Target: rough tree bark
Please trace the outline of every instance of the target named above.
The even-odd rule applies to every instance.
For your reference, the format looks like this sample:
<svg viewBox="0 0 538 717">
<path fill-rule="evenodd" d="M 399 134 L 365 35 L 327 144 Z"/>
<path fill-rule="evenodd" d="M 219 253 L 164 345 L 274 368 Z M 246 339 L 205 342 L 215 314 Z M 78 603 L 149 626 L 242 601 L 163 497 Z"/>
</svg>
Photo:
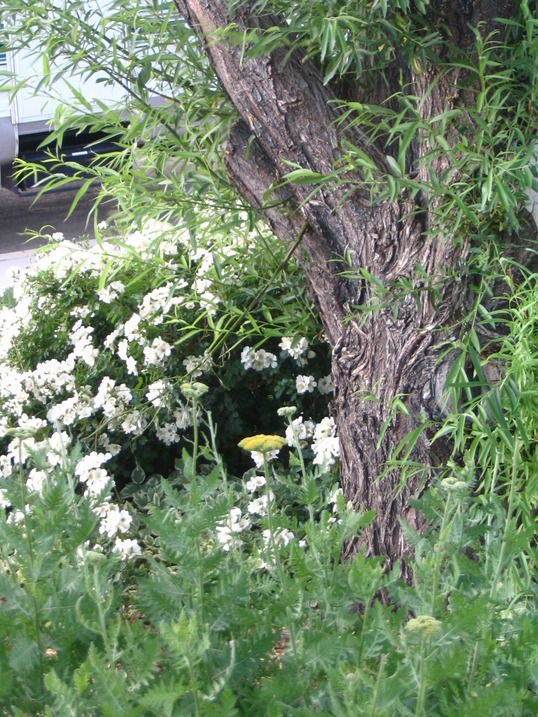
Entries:
<svg viewBox="0 0 538 717">
<path fill-rule="evenodd" d="M 405 199 L 372 206 L 367 190 L 358 189 L 347 197 L 344 188 L 324 188 L 309 197 L 312 186 L 285 185 L 272 196 L 285 204 L 265 210 L 265 217 L 276 235 L 286 242 L 294 241 L 304 224 L 308 227 L 298 254 L 333 351 L 332 375 L 334 387 L 333 409 L 341 443 L 341 478 L 345 496 L 358 509 L 374 509 L 378 512 L 372 529 L 361 539 L 367 554 L 385 554 L 391 560 L 405 558 L 408 551 L 399 520 L 419 529 L 421 520 L 408 501 L 423 488 L 419 478 L 410 480 L 399 490 L 400 474 L 393 470 L 378 480 L 395 445 L 421 421 L 438 413 L 449 362 L 439 360 L 441 343 L 452 340 L 455 325 L 461 314 L 461 287 L 452 281 L 443 281 L 436 301 L 430 292 L 423 292 L 420 302 L 395 298 L 391 306 L 375 312 L 359 312 L 354 307 L 367 305 L 372 298 L 372 286 L 358 276 L 343 275 L 344 255 L 357 271 L 362 267 L 385 285 L 406 276 L 417 288 L 424 279 L 414 270 L 417 265 L 433 277 L 447 275 L 459 257 L 450 240 L 425 234 L 429 215 Z M 274 181 L 291 170 L 289 163 L 327 175 L 339 158 L 339 144 L 342 134 L 374 160 L 379 170 L 388 170 L 385 152 L 358 129 L 336 123 L 335 94 L 323 81 L 317 68 L 297 51 L 286 57 L 279 49 L 268 56 L 245 60 L 241 48 L 226 43 L 218 33 L 231 22 L 225 0 L 175 0 L 180 13 L 199 34 L 216 75 L 241 117 L 231 132 L 225 158 L 229 176 L 243 197 L 254 207 L 263 207 L 263 196 Z M 435 10 L 445 14 L 453 33 L 452 40 L 464 48 L 472 42 L 472 33 L 464 22 L 510 14 L 510 3 L 501 1 L 440 0 Z M 449 107 L 454 95 L 454 76 L 451 83 L 438 82 L 421 108 L 425 119 Z M 422 95 L 433 79 L 427 67 L 414 76 L 408 67 L 395 68 L 395 85 L 382 86 L 386 97 L 399 89 L 400 68 L 417 95 Z M 236 30 L 279 24 L 277 18 L 254 16 L 245 2 L 233 14 Z M 414 459 L 434 466 L 437 459 L 425 433 L 415 447 Z M 410 415 L 391 418 L 391 401 L 401 395 Z M 379 88 L 361 88 L 361 102 L 380 102 Z M 412 147 L 407 162 L 412 167 L 417 153 L 429 149 Z M 387 420 L 390 424 L 379 446 L 380 431 Z M 352 554 L 357 548 L 356 541 L 349 549 Z"/>
</svg>

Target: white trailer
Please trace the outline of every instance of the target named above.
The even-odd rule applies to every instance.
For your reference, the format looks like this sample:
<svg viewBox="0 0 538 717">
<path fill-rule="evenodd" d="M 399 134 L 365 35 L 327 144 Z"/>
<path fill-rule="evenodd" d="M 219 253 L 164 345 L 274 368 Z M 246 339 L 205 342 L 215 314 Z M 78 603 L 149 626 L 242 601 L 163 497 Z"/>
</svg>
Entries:
<svg viewBox="0 0 538 717">
<path fill-rule="evenodd" d="M 61 80 L 54 83 L 53 93 L 38 88 L 45 75 L 39 54 L 30 47 L 24 53 L 0 52 L 0 69 L 10 72 L 18 81 L 22 80 L 27 83 L 18 91 L 10 101 L 9 92 L 0 92 L 0 169 L 2 185 L 9 185 L 13 161 L 19 157 L 36 161 L 44 156 L 44 151 L 39 152 L 39 146 L 51 131 L 51 123 L 58 107 L 63 104 L 76 105 L 73 87 L 94 105 L 95 112 L 99 111 L 99 103 L 104 103 L 108 106 L 125 104 L 127 100 L 127 92 L 120 85 L 100 82 L 103 78 L 97 74 L 83 80 L 70 78 L 69 82 Z M 84 155 L 90 156 L 96 152 L 87 148 L 83 137 L 76 137 L 66 137 L 66 144 L 62 148 L 62 154 L 67 158 L 76 158 L 80 161 L 84 161 Z M 107 146 L 103 145 L 102 151 L 106 151 Z"/>
</svg>

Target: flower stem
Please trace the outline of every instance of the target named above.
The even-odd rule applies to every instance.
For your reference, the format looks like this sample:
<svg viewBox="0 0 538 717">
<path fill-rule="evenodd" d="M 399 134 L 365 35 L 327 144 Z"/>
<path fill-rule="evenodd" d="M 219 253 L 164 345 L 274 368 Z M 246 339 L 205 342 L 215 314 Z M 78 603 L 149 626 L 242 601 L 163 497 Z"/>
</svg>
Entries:
<svg viewBox="0 0 538 717">
<path fill-rule="evenodd" d="M 270 544 L 274 557 L 277 573 L 283 594 L 286 592 L 286 585 L 287 581 L 281 561 L 279 552 L 276 544 L 271 503 L 270 476 L 269 466 L 266 455 L 264 453 L 264 471 L 266 480 L 267 514 L 270 539 Z M 289 606 L 286 606 L 286 611 L 287 625 L 290 636 L 290 641 L 295 663 L 298 680 L 302 688 L 300 692 L 301 696 L 301 702 L 306 706 L 304 695 L 304 690 L 302 672 L 300 665 L 299 655 L 297 649 L 297 636 L 294 621 Z"/>
<path fill-rule="evenodd" d="M 419 685 L 415 713 L 415 717 L 422 717 L 424 714 L 424 705 L 426 689 L 426 676 L 425 663 L 426 659 L 425 654 L 425 650 L 427 637 L 424 634 L 421 639 L 420 662 Z"/>
</svg>

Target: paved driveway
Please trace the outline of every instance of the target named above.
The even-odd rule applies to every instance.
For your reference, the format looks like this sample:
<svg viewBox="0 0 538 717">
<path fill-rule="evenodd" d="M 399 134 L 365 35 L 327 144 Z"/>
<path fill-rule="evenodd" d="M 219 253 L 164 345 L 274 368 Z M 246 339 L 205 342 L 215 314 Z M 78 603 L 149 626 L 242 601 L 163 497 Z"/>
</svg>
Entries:
<svg viewBox="0 0 538 717">
<path fill-rule="evenodd" d="M 27 192 L 15 193 L 3 188 L 0 191 L 0 290 L 10 285 L 6 273 L 11 266 L 24 266 L 31 258 L 32 252 L 39 246 L 47 242 L 46 238 L 28 241 L 28 230 L 50 234 L 61 231 L 68 240 L 92 234 L 93 216 L 88 227 L 87 218 L 99 188 L 91 188 L 79 203 L 71 216 L 66 218 L 75 195 L 75 190 L 50 193 L 36 201 L 36 192 L 32 190 Z"/>
</svg>

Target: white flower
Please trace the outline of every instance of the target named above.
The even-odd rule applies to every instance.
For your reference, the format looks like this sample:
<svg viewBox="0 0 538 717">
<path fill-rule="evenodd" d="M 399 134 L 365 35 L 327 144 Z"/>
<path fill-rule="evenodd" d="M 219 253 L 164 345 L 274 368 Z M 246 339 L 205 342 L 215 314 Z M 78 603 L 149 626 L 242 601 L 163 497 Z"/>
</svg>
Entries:
<svg viewBox="0 0 538 717">
<path fill-rule="evenodd" d="M 316 425 L 314 432 L 314 439 L 312 445 L 312 449 L 314 453 L 314 464 L 326 467 L 333 465 L 340 454 L 339 440 L 336 434 L 336 426 L 332 417 L 325 417 L 320 423 Z"/>
<path fill-rule="evenodd" d="M 71 425 L 77 420 L 87 418 L 93 414 L 93 406 L 90 397 L 84 392 L 80 393 L 76 391 L 74 396 L 52 406 L 47 412 L 47 420 L 51 423 L 60 422 L 67 426 Z"/>
<path fill-rule="evenodd" d="M 72 425 L 76 419 L 76 399 L 73 397 L 52 406 L 47 412 L 47 420 L 51 423 L 61 423 L 66 426 Z"/>
<path fill-rule="evenodd" d="M 64 236 L 63 232 L 60 231 L 52 232 L 51 239 L 56 242 L 60 242 L 64 240 Z"/>
<path fill-rule="evenodd" d="M 129 434 L 138 435 L 142 434 L 147 426 L 147 421 L 139 410 L 135 409 L 125 416 L 121 423 L 121 428 L 125 434 Z"/>
<path fill-rule="evenodd" d="M 242 541 L 235 536 L 231 530 L 229 526 L 224 525 L 216 526 L 217 541 L 221 544 L 224 551 L 228 552 L 233 545 L 238 546 L 242 545 Z"/>
<path fill-rule="evenodd" d="M 246 371 L 251 368 L 257 371 L 261 371 L 267 368 L 276 368 L 277 364 L 277 358 L 275 354 L 268 352 L 263 349 L 256 350 L 251 347 L 246 347 L 242 350 L 241 357 L 241 361 Z"/>
<path fill-rule="evenodd" d="M 264 466 L 264 457 L 269 462 L 274 460 L 278 457 L 279 449 L 275 449 L 277 450 L 267 451 L 265 454 L 257 451 L 251 451 L 250 453 L 251 457 L 255 464 L 258 469 Z"/>
<path fill-rule="evenodd" d="M 267 495 L 262 495 L 249 503 L 247 507 L 247 511 L 251 514 L 256 514 L 262 516 L 267 515 L 267 510 L 268 502 Z M 274 497 L 274 494 L 271 491 L 270 496 L 272 501 Z"/>
<path fill-rule="evenodd" d="M 141 329 L 140 331 L 139 325 L 141 321 L 141 317 L 138 313 L 133 313 L 129 319 L 125 322 L 124 327 L 124 334 L 128 341 L 142 341 L 143 337 L 143 333 Z"/>
<path fill-rule="evenodd" d="M 306 447 L 308 441 L 314 434 L 315 425 L 311 420 L 304 421 L 303 416 L 300 416 L 292 421 L 292 424 L 286 428 L 286 437 L 287 445 L 294 448 L 296 440 L 299 442 L 299 446 L 302 448 Z"/>
<path fill-rule="evenodd" d="M 252 493 L 265 486 L 266 480 L 264 476 L 254 475 L 249 479 L 245 485 L 247 491 Z"/>
<path fill-rule="evenodd" d="M 121 360 L 126 361 L 128 357 L 129 353 L 129 341 L 126 339 L 122 339 L 118 344 L 116 352 L 118 356 Z M 115 333 L 117 332 L 112 332 Z"/>
<path fill-rule="evenodd" d="M 17 525 L 23 522 L 26 515 L 30 514 L 31 510 L 29 505 L 27 504 L 24 512 L 18 509 L 11 512 L 7 518 L 6 522 L 9 524 L 13 524 Z"/>
<path fill-rule="evenodd" d="M 116 354 L 126 363 L 127 370 L 129 374 L 134 375 L 138 375 L 138 370 L 137 363 L 135 358 L 129 355 L 129 342 L 127 339 L 123 339 L 123 340 L 119 342 Z"/>
<path fill-rule="evenodd" d="M 196 356 L 192 355 L 187 357 L 183 360 L 183 364 L 187 372 L 191 378 L 199 378 L 203 373 L 211 368 L 212 364 L 212 357 L 208 354 L 204 354 L 201 356 Z"/>
<path fill-rule="evenodd" d="M 109 504 L 107 514 L 101 521 L 99 528 L 99 534 L 105 534 L 109 539 L 115 536 L 117 532 L 123 533 L 127 532 L 132 521 L 132 516 L 125 510 L 120 510 L 119 507 L 114 504 Z"/>
<path fill-rule="evenodd" d="M 86 306 L 76 306 L 71 310 L 70 315 L 71 317 L 79 319 L 83 319 L 89 316 L 91 312 L 90 308 Z"/>
<path fill-rule="evenodd" d="M 236 507 L 231 509 L 229 513 L 229 523 L 231 530 L 235 533 L 239 533 L 249 527 L 250 523 L 248 519 L 242 517 L 242 513 L 241 509 Z"/>
<path fill-rule="evenodd" d="M 115 281 L 108 286 L 98 291 L 98 296 L 100 300 L 104 303 L 109 304 L 116 300 L 119 296 L 119 295 L 124 293 L 125 289 L 124 285 L 120 281 Z"/>
<path fill-rule="evenodd" d="M 6 455 L 0 455 L 0 476 L 4 478 L 8 477 L 12 474 L 13 470 L 13 464 L 10 458 Z"/>
<path fill-rule="evenodd" d="M 128 357 L 126 361 L 126 367 L 129 374 L 137 376 L 138 374 L 138 368 L 136 360 L 132 357 Z"/>
<path fill-rule="evenodd" d="M 314 391 L 315 387 L 317 386 L 317 382 L 313 376 L 300 375 L 296 377 L 296 389 L 298 394 L 310 393 Z"/>
<path fill-rule="evenodd" d="M 86 481 L 86 477 L 89 472 L 96 468 L 100 468 L 105 463 L 111 459 L 111 453 L 99 453 L 95 451 L 91 451 L 91 452 L 79 460 L 75 468 L 75 475 L 77 475 L 82 482 Z"/>
<path fill-rule="evenodd" d="M 0 508 L 5 509 L 11 507 L 11 503 L 9 499 L 7 498 L 5 489 L 0 489 Z"/>
<path fill-rule="evenodd" d="M 25 428 L 36 431 L 47 426 L 47 421 L 34 416 L 30 417 L 24 412 L 20 417 L 18 421 L 18 427 Z"/>
<path fill-rule="evenodd" d="M 333 392 L 333 388 L 330 374 L 328 376 L 320 378 L 318 381 L 318 390 L 320 394 L 325 395 Z"/>
<path fill-rule="evenodd" d="M 122 448 L 120 444 L 110 442 L 110 440 L 106 433 L 102 433 L 99 437 L 99 442 L 107 452 L 114 456 L 120 453 Z"/>
<path fill-rule="evenodd" d="M 119 554 L 120 559 L 124 560 L 128 560 L 141 555 L 142 551 L 140 546 L 136 540 L 128 538 L 126 539 L 116 538 L 113 550 Z"/>
<path fill-rule="evenodd" d="M 99 353 L 98 349 L 93 347 L 91 335 L 94 331 L 94 327 L 89 327 L 82 325 L 81 319 L 75 323 L 68 338 L 73 345 L 73 356 L 81 358 L 88 366 L 93 367 L 96 359 Z"/>
<path fill-rule="evenodd" d="M 174 410 L 173 415 L 177 426 L 179 430 L 184 430 L 189 427 L 193 425 L 193 414 L 192 409 L 186 406 L 183 403 L 179 402 L 179 407 Z"/>
<path fill-rule="evenodd" d="M 124 413 L 132 397 L 130 389 L 124 384 L 116 385 L 115 381 L 108 376 L 104 376 L 99 386 L 98 391 L 93 400 L 93 404 L 95 408 L 101 408 L 105 416 L 109 418 L 117 418 Z"/>
<path fill-rule="evenodd" d="M 274 541 L 276 545 L 281 545 L 285 547 L 291 542 L 295 536 L 293 532 L 287 529 L 282 529 L 274 534 Z M 267 529 L 262 532 L 264 541 L 266 546 L 270 544 L 271 538 L 271 531 Z"/>
<path fill-rule="evenodd" d="M 340 454 L 339 440 L 338 437 L 325 437 L 312 443 L 312 449 L 315 455 L 313 461 L 315 465 L 329 466 L 333 465 Z"/>
<path fill-rule="evenodd" d="M 178 304 L 181 300 L 173 297 L 174 290 L 180 288 L 168 283 L 149 292 L 144 298 L 140 306 L 139 312 L 142 319 L 147 319 L 151 318 L 154 325 L 163 322 L 163 314 L 167 313 L 172 306 Z M 186 283 L 182 281 L 180 284 L 182 286 Z"/>
<path fill-rule="evenodd" d="M 246 518 L 242 518 L 242 513 L 240 508 L 235 507 L 230 510 L 227 522 L 216 526 L 217 541 L 221 544 L 224 551 L 228 552 L 232 546 L 239 547 L 243 542 L 236 536 L 249 527 L 250 521 Z"/>
<path fill-rule="evenodd" d="M 336 425 L 332 417 L 325 417 L 315 426 L 314 433 L 314 440 L 318 440 L 324 437 L 332 437 L 336 436 Z"/>
<path fill-rule="evenodd" d="M 105 518 L 109 512 L 111 504 L 111 500 L 110 496 L 106 496 L 101 502 L 97 504 L 92 507 L 93 512 L 100 518 Z"/>
<path fill-rule="evenodd" d="M 95 498 L 100 495 L 109 484 L 111 478 L 105 469 L 100 466 L 111 458 L 111 453 L 100 453 L 94 451 L 80 459 L 75 468 L 75 473 L 79 478 L 80 482 L 86 484 L 86 489 L 85 494 Z"/>
<path fill-rule="evenodd" d="M 46 456 L 48 464 L 53 467 L 61 463 L 63 454 L 71 442 L 71 437 L 65 432 L 57 433 L 59 432 L 55 432 L 49 437 L 48 441 L 50 450 L 48 451 Z"/>
<path fill-rule="evenodd" d="M 328 500 L 329 504 L 333 504 L 333 512 L 336 512 L 338 499 L 340 495 L 343 495 L 343 491 L 341 487 L 338 487 L 333 491 Z"/>
<path fill-rule="evenodd" d="M 179 442 L 180 438 L 177 432 L 178 428 L 176 423 L 169 422 L 157 427 L 156 432 L 156 437 L 166 445 L 171 445 L 171 444 Z"/>
<path fill-rule="evenodd" d="M 120 329 L 116 329 L 111 332 L 111 333 L 107 335 L 103 342 L 103 347 L 107 349 L 111 349 L 115 341 L 119 335 L 120 335 L 121 331 Z"/>
<path fill-rule="evenodd" d="M 108 486 L 112 479 L 111 478 L 105 469 L 99 468 L 94 468 L 85 475 L 86 488 L 84 495 L 95 498 L 101 495 Z"/>
<path fill-rule="evenodd" d="M 30 437 L 23 440 L 14 440 L 9 443 L 7 453 L 8 458 L 16 465 L 19 464 L 24 465 L 27 459 L 42 446 L 36 442 L 35 438 Z"/>
<path fill-rule="evenodd" d="M 144 347 L 143 351 L 145 359 L 145 364 L 148 366 L 152 365 L 161 366 L 166 358 L 170 356 L 172 347 L 165 341 L 160 338 L 155 338 L 150 346 Z"/>
<path fill-rule="evenodd" d="M 167 382 L 162 379 L 160 379 L 148 385 L 146 393 L 147 400 L 157 407 L 163 406 L 166 402 L 167 395 L 169 394 L 170 388 Z"/>
<path fill-rule="evenodd" d="M 41 495 L 43 491 L 43 487 L 47 479 L 47 474 L 43 471 L 39 471 L 34 468 L 30 472 L 27 480 L 26 481 L 26 485 L 27 489 L 31 492 L 35 492 Z"/>
<path fill-rule="evenodd" d="M 308 343 L 307 339 L 303 337 L 296 341 L 291 337 L 283 337 L 279 344 L 280 347 L 285 351 L 293 358 L 297 360 L 307 351 L 308 347 Z"/>
</svg>

